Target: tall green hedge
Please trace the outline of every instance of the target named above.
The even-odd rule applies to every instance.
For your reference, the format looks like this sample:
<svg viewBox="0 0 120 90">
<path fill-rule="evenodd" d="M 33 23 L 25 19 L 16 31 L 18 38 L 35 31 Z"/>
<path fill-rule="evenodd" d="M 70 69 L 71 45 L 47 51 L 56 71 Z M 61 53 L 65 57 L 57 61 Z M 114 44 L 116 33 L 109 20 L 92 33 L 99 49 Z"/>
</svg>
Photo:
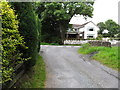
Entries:
<svg viewBox="0 0 120 90">
<path fill-rule="evenodd" d="M 22 48 L 26 48 L 24 44 L 22 36 L 20 36 L 18 29 L 18 23 L 19 23 L 17 19 L 17 17 L 14 12 L 14 10 L 10 8 L 10 5 L 6 2 L 1 2 L 0 5 L 1 9 L 0 7 L 0 11 L 2 12 L 2 45 L 0 49 L 2 49 L 2 64 L 1 62 L 2 66 L 2 82 L 0 83 L 4 83 L 3 84 L 11 80 L 12 80 L 12 76 L 14 76 L 14 74 L 15 66 L 19 63 L 23 63 L 26 59 L 21 58 L 22 54 L 19 49 Z"/>
<path fill-rule="evenodd" d="M 26 41 L 26 46 L 29 48 L 26 50 L 22 50 L 22 51 L 24 54 L 25 59 L 27 57 L 31 57 L 31 59 L 27 62 L 26 63 L 26 67 L 32 66 L 36 64 L 35 63 L 37 59 L 38 56 L 37 55 L 39 47 L 38 45 L 39 43 L 39 37 L 40 39 L 39 34 L 40 36 L 38 25 L 39 27 L 39 23 L 38 23 L 39 21 L 37 15 L 36 16 L 33 6 L 34 8 L 34 3 L 30 2 L 14 2 L 12 3 L 14 10 L 15 8 L 16 12 L 18 15 L 19 21 L 20 19 L 19 28 L 20 33 L 24 38 L 25 43 Z"/>
</svg>

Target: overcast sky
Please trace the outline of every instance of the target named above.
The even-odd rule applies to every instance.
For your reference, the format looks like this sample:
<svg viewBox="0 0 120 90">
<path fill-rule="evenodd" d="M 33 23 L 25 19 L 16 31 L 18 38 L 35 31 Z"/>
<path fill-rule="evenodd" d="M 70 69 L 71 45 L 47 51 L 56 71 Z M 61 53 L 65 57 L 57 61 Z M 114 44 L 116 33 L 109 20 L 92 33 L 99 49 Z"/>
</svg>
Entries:
<svg viewBox="0 0 120 90">
<path fill-rule="evenodd" d="M 115 21 L 117 24 L 118 22 L 118 3 L 120 0 L 95 0 L 95 2 L 93 6 L 94 7 L 93 16 L 94 14 L 92 21 L 97 24 L 97 23 L 107 21 L 105 20 L 111 19 Z"/>
</svg>

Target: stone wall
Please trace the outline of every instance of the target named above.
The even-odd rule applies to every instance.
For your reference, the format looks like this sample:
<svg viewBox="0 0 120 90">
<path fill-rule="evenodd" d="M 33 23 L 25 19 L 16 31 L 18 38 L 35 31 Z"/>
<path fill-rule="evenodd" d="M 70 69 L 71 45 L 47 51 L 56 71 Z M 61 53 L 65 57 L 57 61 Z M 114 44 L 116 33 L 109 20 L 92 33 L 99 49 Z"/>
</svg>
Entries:
<svg viewBox="0 0 120 90">
<path fill-rule="evenodd" d="M 106 41 L 89 41 L 87 42 L 91 44 L 89 45 L 96 46 L 100 46 L 111 47 L 111 43 Z"/>
<path fill-rule="evenodd" d="M 88 41 L 82 40 L 64 40 L 64 44 L 83 44 L 88 43 Z"/>
<path fill-rule="evenodd" d="M 104 46 L 109 47 L 117 45 L 116 46 L 118 45 L 119 42 L 120 44 L 120 41 L 112 40 L 113 41 L 108 40 L 110 41 L 105 41 L 101 40 L 103 41 L 97 40 L 76 40 L 72 39 L 74 40 L 64 40 L 64 45 L 69 44 L 67 45 L 74 44 L 84 44 L 89 42 L 92 46 Z M 119 46 L 120 46 L 120 45 L 119 45 Z"/>
</svg>

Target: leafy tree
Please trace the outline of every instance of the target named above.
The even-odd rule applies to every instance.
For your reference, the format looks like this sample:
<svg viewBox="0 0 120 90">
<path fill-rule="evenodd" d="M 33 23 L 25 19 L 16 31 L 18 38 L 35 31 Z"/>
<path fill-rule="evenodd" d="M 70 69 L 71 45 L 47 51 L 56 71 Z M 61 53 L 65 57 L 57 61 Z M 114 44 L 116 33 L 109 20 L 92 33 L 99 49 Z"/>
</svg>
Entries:
<svg viewBox="0 0 120 90">
<path fill-rule="evenodd" d="M 58 26 L 56 22 L 50 18 L 46 17 L 48 18 L 44 19 L 44 21 L 42 21 L 42 31 L 41 32 L 42 34 L 41 37 L 42 35 L 41 40 L 43 43 L 44 41 L 48 43 L 58 43 L 59 40 L 60 42 L 60 37 L 59 30 L 57 28 Z M 49 21 L 49 22 L 48 23 L 48 21 Z"/>
<path fill-rule="evenodd" d="M 97 25 L 100 29 L 98 33 L 101 34 L 102 34 L 102 32 L 106 29 L 106 25 L 102 22 L 98 23 Z"/>
<path fill-rule="evenodd" d="M 18 15 L 19 21 L 20 19 L 19 28 L 20 33 L 24 38 L 25 43 L 26 41 L 26 46 L 29 48 L 26 50 L 21 50 L 24 54 L 23 58 L 24 57 L 30 57 L 32 58 L 28 61 L 30 62 L 25 62 L 27 63 L 27 67 L 34 65 L 37 58 L 38 51 L 40 43 L 39 41 L 40 39 L 40 31 L 38 30 L 41 30 L 37 27 L 40 27 L 39 22 L 40 22 L 35 12 L 33 7 L 34 5 L 34 3 L 30 2 L 13 2 L 11 3 L 16 11 L 16 12 Z"/>
<path fill-rule="evenodd" d="M 108 33 L 110 37 L 115 37 L 115 35 L 119 33 L 119 29 L 120 27 L 117 23 L 110 19 L 105 22 L 106 28 L 108 31 L 109 29 L 109 33 Z"/>
<path fill-rule="evenodd" d="M 0 5 L 1 8 L 0 9 L 1 12 L 0 15 L 2 15 L 2 18 L 0 16 L 0 20 L 2 19 L 2 46 L 0 46 L 0 50 L 2 50 L 2 62 L 0 62 L 1 65 L 2 63 L 2 83 L 0 80 L 0 83 L 4 84 L 9 81 L 13 79 L 12 78 L 15 74 L 14 75 L 14 70 L 15 66 L 19 63 L 23 63 L 26 60 L 28 60 L 21 57 L 24 54 L 22 53 L 21 53 L 19 49 L 22 48 L 26 49 L 24 48 L 26 48 L 24 44 L 22 36 L 20 36 L 18 29 L 18 22 L 17 17 L 14 12 L 13 9 L 11 9 L 9 4 L 6 2 L 1 2 Z"/>
<path fill-rule="evenodd" d="M 116 37 L 114 36 L 117 35 L 119 36 L 119 30 L 120 26 L 115 22 L 112 20 L 111 19 L 107 20 L 108 21 L 98 23 L 97 26 L 99 26 L 100 29 L 99 34 L 102 34 L 104 36 L 112 37 Z M 105 30 L 106 28 L 109 32 L 107 34 L 103 34 L 101 33 Z"/>
<path fill-rule="evenodd" d="M 92 4 L 93 6 L 93 2 L 81 2 L 83 3 L 79 2 L 63 2 L 59 3 L 53 2 L 50 3 L 46 2 L 47 3 L 43 2 L 45 3 L 38 3 L 37 13 L 39 14 L 39 18 L 43 19 L 42 20 L 42 32 L 47 32 L 48 29 L 51 33 L 48 33 L 48 38 L 52 35 L 49 35 L 53 33 L 53 32 L 57 35 L 59 33 L 58 37 L 55 38 L 60 38 L 63 43 L 65 33 L 68 27 L 68 24 L 71 18 L 74 14 L 78 14 L 83 15 L 87 18 L 88 17 L 92 17 L 92 13 L 93 9 Z M 45 28 L 44 25 L 48 25 L 48 27 Z M 44 31 L 43 29 L 44 27 Z M 49 22 L 49 25 L 48 24 Z"/>
</svg>

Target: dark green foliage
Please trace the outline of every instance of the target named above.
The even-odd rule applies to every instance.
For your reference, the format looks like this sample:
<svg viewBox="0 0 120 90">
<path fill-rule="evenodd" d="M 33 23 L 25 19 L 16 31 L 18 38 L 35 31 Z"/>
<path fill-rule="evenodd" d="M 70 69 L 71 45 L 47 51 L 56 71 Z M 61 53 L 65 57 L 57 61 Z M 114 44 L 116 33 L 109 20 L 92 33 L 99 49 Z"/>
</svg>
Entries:
<svg viewBox="0 0 120 90">
<path fill-rule="evenodd" d="M 58 29 L 56 28 L 58 27 L 57 22 L 56 22 L 52 20 L 50 19 L 52 18 L 46 17 L 46 20 L 45 18 L 43 22 L 42 20 L 42 28 L 40 29 L 42 29 L 41 33 L 42 33 L 41 37 L 41 41 L 44 42 L 44 41 L 48 43 L 58 43 L 56 42 L 60 43 L 57 41 L 60 41 L 60 33 Z"/>
<path fill-rule="evenodd" d="M 115 35 L 119 33 L 119 29 L 120 27 L 117 23 L 110 19 L 111 20 L 107 20 L 105 23 L 107 31 L 108 29 L 109 31 L 108 35 L 111 37 L 115 37 Z"/>
<path fill-rule="evenodd" d="M 106 25 L 102 22 L 98 23 L 97 25 L 100 29 L 98 33 L 101 34 L 102 34 L 102 32 L 106 29 Z"/>
<path fill-rule="evenodd" d="M 19 21 L 20 19 L 19 28 L 20 33 L 24 38 L 25 43 L 26 41 L 26 46 L 29 48 L 26 50 L 22 50 L 23 54 L 24 52 L 24 57 L 26 58 L 30 57 L 32 58 L 28 61 L 30 62 L 26 62 L 27 64 L 26 68 L 27 67 L 32 66 L 35 64 L 37 58 L 38 48 L 39 50 L 38 43 L 40 46 L 39 38 L 40 40 L 40 30 L 39 32 L 38 27 L 40 27 L 40 22 L 36 14 L 35 13 L 34 9 L 33 8 L 34 3 L 30 2 L 15 2 L 11 4 L 13 5 L 13 6 L 16 11 L 16 12 L 18 15 Z"/>
<path fill-rule="evenodd" d="M 15 66 L 20 63 L 24 63 L 23 62 L 28 59 L 24 59 L 20 57 L 23 55 L 20 51 L 19 49 L 22 48 L 26 49 L 25 45 L 24 47 L 25 42 L 24 44 L 23 39 L 20 35 L 18 29 L 18 21 L 17 19 L 16 21 L 17 17 L 14 12 L 13 9 L 11 9 L 9 4 L 6 2 L 2 2 L 1 4 L 0 2 L 0 7 L 3 7 L 1 8 L 0 9 L 1 13 L 2 11 L 2 19 L 1 17 L 2 21 L 2 46 L 0 46 L 0 50 L 2 50 L 2 62 L 0 64 L 2 64 L 2 83 L 0 80 L 0 83 L 4 84 L 5 83 L 11 80 L 12 80 L 12 76 L 14 76 L 14 74 Z"/>
</svg>

